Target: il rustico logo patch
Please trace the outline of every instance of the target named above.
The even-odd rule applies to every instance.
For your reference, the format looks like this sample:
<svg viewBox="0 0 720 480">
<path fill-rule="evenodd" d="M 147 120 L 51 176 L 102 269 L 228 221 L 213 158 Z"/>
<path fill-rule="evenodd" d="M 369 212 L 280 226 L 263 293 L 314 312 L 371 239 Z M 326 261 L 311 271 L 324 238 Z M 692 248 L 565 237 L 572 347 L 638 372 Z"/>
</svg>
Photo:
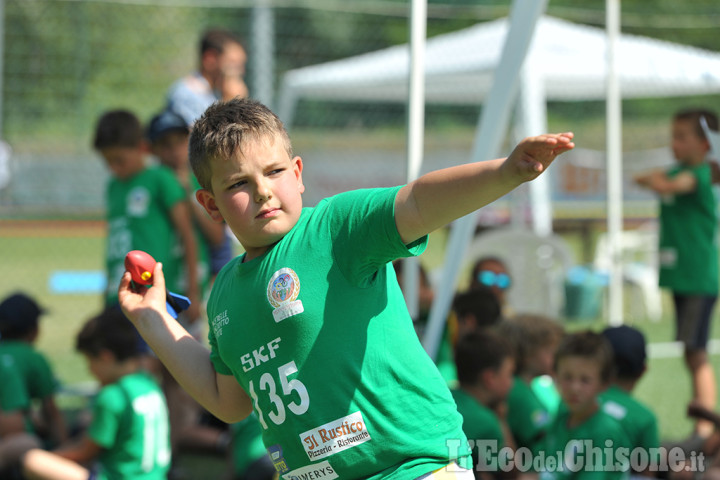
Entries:
<svg viewBox="0 0 720 480">
<path fill-rule="evenodd" d="M 273 316 L 277 323 L 289 317 L 303 312 L 304 308 L 301 301 L 297 300 L 300 290 L 300 281 L 296 273 L 290 268 L 282 268 L 274 273 L 268 284 L 267 293 L 267 298 L 270 304 L 274 307 Z"/>
</svg>

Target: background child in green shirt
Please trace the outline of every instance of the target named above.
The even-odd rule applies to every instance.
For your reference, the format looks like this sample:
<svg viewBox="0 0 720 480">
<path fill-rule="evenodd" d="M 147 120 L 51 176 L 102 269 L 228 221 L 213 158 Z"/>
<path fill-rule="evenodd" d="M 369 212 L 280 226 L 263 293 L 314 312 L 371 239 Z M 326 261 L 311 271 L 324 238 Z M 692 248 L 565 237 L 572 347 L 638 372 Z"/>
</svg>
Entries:
<svg viewBox="0 0 720 480">
<path fill-rule="evenodd" d="M 103 312 L 86 323 L 77 336 L 76 349 L 84 355 L 91 373 L 99 381 L 101 388 L 94 401 L 91 423 L 82 437 L 51 452 L 37 449 L 28 452 L 23 459 L 24 474 L 30 479 L 125 480 L 166 480 L 171 458 L 169 439 L 168 413 L 163 394 L 153 377 L 141 369 L 141 355 L 135 330 L 118 308 L 113 308 Z"/>
<path fill-rule="evenodd" d="M 19 373 L 30 401 L 29 418 L 33 431 L 45 441 L 46 447 L 56 446 L 67 439 L 65 420 L 55 401 L 55 396 L 58 385 L 51 366 L 44 355 L 34 348 L 34 344 L 39 334 L 39 317 L 45 312 L 33 299 L 26 295 L 18 292 L 9 296 L 0 303 L 0 358 L 5 365 L 11 366 Z"/>
<path fill-rule="evenodd" d="M 473 450 L 473 460 L 475 476 L 479 479 L 498 478 L 504 473 L 497 463 L 497 453 L 502 447 L 516 448 L 505 418 L 506 410 L 505 401 L 512 385 L 512 377 L 515 365 L 511 348 L 499 335 L 486 331 L 474 331 L 460 337 L 455 348 L 455 359 L 458 377 L 459 387 L 452 390 L 452 395 L 463 418 L 463 429 Z M 494 442 L 494 445 L 487 444 L 490 450 L 485 449 L 486 442 Z"/>
<path fill-rule="evenodd" d="M 540 376 L 552 374 L 555 353 L 564 333 L 562 327 L 558 322 L 543 316 L 523 314 L 512 318 L 503 320 L 499 326 L 502 336 L 510 342 L 514 349 L 516 366 L 514 383 L 507 400 L 508 416 L 508 423 L 518 447 L 526 447 L 536 454 L 543 441 L 545 433 L 555 414 L 555 409 L 551 410 L 537 395 L 532 388 L 532 381 Z"/>
<path fill-rule="evenodd" d="M 29 398 L 20 375 L 16 368 L 11 367 L 0 361 L 0 478 L 16 478 L 18 467 L 17 463 L 24 453 L 30 449 L 40 447 L 41 441 L 34 435 L 27 432 L 28 428 L 27 413 L 30 405 Z"/>
<path fill-rule="evenodd" d="M 541 480 L 573 479 L 578 480 L 597 479 L 607 480 L 629 478 L 629 442 L 621 425 L 600 408 L 598 396 L 608 386 L 613 370 L 613 355 L 610 345 L 602 335 L 588 330 L 567 335 L 560 344 L 555 357 L 555 379 L 563 404 L 557 416 L 548 428 L 541 452 L 545 458 L 562 456 L 562 461 L 557 466 L 547 463 L 540 473 Z M 625 458 L 617 457 L 624 452 Z"/>
<path fill-rule="evenodd" d="M 657 452 L 660 446 L 657 419 L 654 413 L 646 406 L 632 396 L 632 392 L 646 370 L 646 345 L 644 336 L 640 331 L 627 325 L 606 328 L 602 333 L 609 342 L 612 348 L 614 356 L 615 375 L 611 384 L 600 396 L 603 411 L 619 421 L 624 428 L 630 442 L 631 448 L 639 447 L 648 452 Z M 658 455 L 649 458 L 654 464 L 659 461 Z M 651 463 L 644 471 L 651 470 Z M 640 471 L 635 473 L 644 473 Z"/>
<path fill-rule="evenodd" d="M 102 115 L 96 125 L 93 145 L 105 161 L 112 175 L 106 191 L 107 227 L 106 267 L 108 278 L 106 305 L 111 307 L 117 303 L 117 283 L 123 274 L 125 255 L 132 250 L 143 250 L 156 260 L 165 264 L 168 277 L 168 290 L 188 296 L 192 303 L 183 314 L 191 323 L 199 318 L 201 296 L 198 269 L 198 254 L 186 192 L 168 167 L 146 165 L 147 147 L 141 123 L 133 113 L 123 110 L 113 110 Z"/>
<path fill-rule="evenodd" d="M 707 357 L 707 344 L 710 333 L 712 312 L 718 295 L 717 201 L 712 188 L 712 168 L 706 157 L 711 147 L 699 120 L 704 117 L 711 130 L 718 131 L 718 117 L 714 112 L 704 109 L 690 109 L 676 113 L 672 122 L 672 149 L 677 165 L 666 171 L 657 171 L 637 176 L 634 181 L 658 194 L 660 199 L 659 230 L 659 285 L 671 291 L 675 307 L 676 339 L 684 344 L 685 363 L 691 375 L 693 399 L 709 409 L 716 408 L 717 388 L 713 368 Z M 694 433 L 701 437 L 708 437 L 713 430 L 713 424 L 698 418 Z"/>
</svg>

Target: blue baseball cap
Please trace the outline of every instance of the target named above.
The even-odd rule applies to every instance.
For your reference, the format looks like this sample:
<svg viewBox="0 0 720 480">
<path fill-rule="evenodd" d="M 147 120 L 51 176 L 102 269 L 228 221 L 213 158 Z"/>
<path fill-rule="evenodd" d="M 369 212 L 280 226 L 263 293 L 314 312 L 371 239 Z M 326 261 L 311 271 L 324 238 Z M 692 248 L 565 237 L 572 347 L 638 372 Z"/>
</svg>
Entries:
<svg viewBox="0 0 720 480">
<path fill-rule="evenodd" d="M 21 335 L 31 330 L 37 326 L 40 314 L 46 313 L 46 310 L 40 306 L 31 297 L 19 292 L 9 296 L 0 303 L 0 335 L 7 336 Z"/>
<path fill-rule="evenodd" d="M 609 342 L 612 348 L 614 355 L 616 367 L 620 376 L 638 376 L 644 371 L 646 363 L 646 343 L 644 335 L 638 329 L 625 325 L 606 328 L 602 333 Z"/>
<path fill-rule="evenodd" d="M 147 130 L 147 137 L 150 142 L 155 142 L 165 134 L 172 131 L 181 131 L 189 134 L 189 127 L 183 118 L 171 110 L 165 110 L 152 118 Z"/>
</svg>

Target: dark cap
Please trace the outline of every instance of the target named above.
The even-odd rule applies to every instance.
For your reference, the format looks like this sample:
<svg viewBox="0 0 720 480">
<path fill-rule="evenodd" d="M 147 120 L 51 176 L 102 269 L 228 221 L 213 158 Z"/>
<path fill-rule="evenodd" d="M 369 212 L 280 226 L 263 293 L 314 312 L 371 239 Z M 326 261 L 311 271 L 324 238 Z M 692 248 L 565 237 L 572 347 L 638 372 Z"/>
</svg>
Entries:
<svg viewBox="0 0 720 480">
<path fill-rule="evenodd" d="M 602 333 L 609 342 L 613 350 L 618 377 L 629 377 L 633 378 L 641 375 L 645 368 L 646 362 L 646 344 L 644 336 L 640 331 L 632 327 L 625 325 L 606 328 Z"/>
<path fill-rule="evenodd" d="M 0 335 L 10 338 L 21 335 L 37 327 L 39 316 L 47 311 L 41 307 L 30 297 L 22 293 L 14 293 L 0 303 Z"/>
<path fill-rule="evenodd" d="M 189 134 L 189 127 L 182 117 L 170 110 L 166 110 L 152 118 L 147 130 L 147 137 L 149 141 L 153 143 L 165 134 L 172 131 L 181 131 Z"/>
</svg>

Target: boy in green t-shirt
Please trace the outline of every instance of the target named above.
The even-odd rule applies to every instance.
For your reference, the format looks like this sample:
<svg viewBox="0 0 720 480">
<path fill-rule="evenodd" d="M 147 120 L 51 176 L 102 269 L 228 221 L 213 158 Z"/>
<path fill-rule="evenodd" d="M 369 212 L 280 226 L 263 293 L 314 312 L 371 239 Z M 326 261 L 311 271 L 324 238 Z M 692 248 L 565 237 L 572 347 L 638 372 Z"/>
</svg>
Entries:
<svg viewBox="0 0 720 480">
<path fill-rule="evenodd" d="M 52 369 L 45 356 L 33 347 L 39 333 L 39 317 L 45 312 L 33 299 L 23 293 L 18 292 L 7 297 L 0 304 L 0 361 L 18 372 L 23 383 L 23 389 L 29 397 L 30 404 L 29 417 L 33 431 L 43 439 L 48 447 L 56 446 L 66 440 L 67 436 L 64 418 L 55 401 L 55 395 L 58 385 Z"/>
<path fill-rule="evenodd" d="M 165 265 L 169 290 L 186 295 L 193 302 L 182 315 L 191 323 L 198 319 L 201 296 L 199 279 L 197 247 L 186 193 L 171 171 L 165 166 L 150 166 L 146 164 L 147 148 L 141 123 L 133 113 L 123 110 L 113 110 L 102 115 L 96 125 L 93 145 L 105 161 L 111 174 L 106 193 L 107 225 L 106 269 L 108 277 L 106 297 L 106 306 L 110 307 L 117 303 L 117 283 L 124 271 L 124 258 L 130 250 L 143 250 Z"/>
<path fill-rule="evenodd" d="M 229 232 L 224 223 L 214 222 L 200 204 L 195 200 L 195 192 L 201 187 L 192 173 L 188 156 L 188 147 L 190 128 L 181 116 L 169 110 L 165 110 L 152 118 L 147 128 L 147 137 L 150 143 L 152 153 L 157 157 L 161 164 L 171 169 L 187 193 L 191 206 L 190 210 L 194 226 L 199 234 L 195 236 L 200 244 L 201 260 L 205 268 L 204 273 L 209 277 L 202 279 L 203 290 L 206 286 L 206 281 L 214 279 L 219 271 L 233 256 L 232 241 Z"/>
<path fill-rule="evenodd" d="M 88 321 L 77 335 L 76 349 L 84 355 L 90 371 L 102 386 L 94 401 L 90 425 L 82 437 L 51 452 L 37 449 L 29 451 L 23 459 L 24 474 L 30 479 L 95 480 L 166 480 L 170 459 L 168 413 L 163 394 L 153 377 L 142 369 L 141 353 L 134 328 L 117 307 L 105 311 Z M 89 470 L 85 465 L 93 465 Z"/>
<path fill-rule="evenodd" d="M 474 331 L 461 336 L 455 347 L 455 358 L 459 387 L 451 391 L 459 412 L 463 418 L 463 430 L 467 437 L 473 450 L 473 460 L 476 478 L 483 479 L 501 477 L 502 470 L 497 462 L 497 454 L 502 447 L 514 449 L 515 444 L 505 418 L 506 408 L 504 403 L 512 385 L 512 377 L 515 365 L 511 348 L 499 335 L 486 331 Z"/>
<path fill-rule="evenodd" d="M 710 323 L 719 288 L 718 274 L 717 217 L 716 200 L 712 187 L 712 168 L 706 157 L 711 148 L 700 121 L 704 117 L 710 130 L 718 131 L 718 118 L 715 113 L 704 109 L 692 109 L 676 112 L 672 124 L 672 149 L 677 165 L 666 171 L 658 171 L 637 176 L 634 181 L 658 194 L 660 198 L 659 233 L 659 285 L 671 291 L 675 307 L 676 339 L 684 344 L 685 363 L 691 375 L 693 399 L 710 410 L 716 407 L 717 387 L 713 368 L 707 357 L 707 344 L 710 333 Z M 695 433 L 701 437 L 710 436 L 714 425 L 700 418 L 695 425 Z"/>
<path fill-rule="evenodd" d="M 27 432 L 28 428 L 27 415 L 30 403 L 23 382 L 17 369 L 0 361 L 0 478 L 15 478 L 17 470 L 17 462 L 27 450 L 40 447 L 40 440 L 34 435 Z"/>
<path fill-rule="evenodd" d="M 646 453 L 658 452 L 660 446 L 657 419 L 654 413 L 646 406 L 632 396 L 632 391 L 646 370 L 646 344 L 643 334 L 638 330 L 632 327 L 625 325 L 607 328 L 601 333 L 609 342 L 612 348 L 614 356 L 615 376 L 607 390 L 600 395 L 600 399 L 603 411 L 618 420 L 624 428 L 630 442 L 631 448 L 642 448 Z M 654 462 L 660 461 L 658 456 L 648 459 Z M 649 462 L 647 468 L 642 471 L 649 471 L 653 469 Z M 640 471 L 635 473 L 644 473 Z"/>
<path fill-rule="evenodd" d="M 481 162 L 430 173 L 404 187 L 351 191 L 323 200 L 313 208 L 302 208 L 302 159 L 292 153 L 290 140 L 280 120 L 264 106 L 252 100 L 237 99 L 212 105 L 192 128 L 189 158 L 202 189 L 195 195 L 214 220 L 226 222 L 247 253 L 232 260 L 219 272 L 208 303 L 210 353 L 164 311 L 164 280 L 160 263 L 153 272 L 153 288 L 132 288 L 129 273 L 124 276 L 119 291 L 121 305 L 148 343 L 179 381 L 207 409 L 228 423 L 243 419 L 254 409 L 263 430 L 263 440 L 281 478 L 408 479 L 422 476 L 472 478 L 472 471 L 457 472 L 455 462 L 469 455 L 458 412 L 446 384 L 417 338 L 391 264 L 393 259 L 422 253 L 430 232 L 490 202 L 545 170 L 556 156 L 572 148 L 572 134 L 544 135 L 524 140 L 508 158 Z"/>
<path fill-rule="evenodd" d="M 536 454 L 542 444 L 545 433 L 555 413 L 536 394 L 532 387 L 533 380 L 541 376 L 553 374 L 554 355 L 564 334 L 562 326 L 556 321 L 542 316 L 525 314 L 501 321 L 498 328 L 504 338 L 508 339 L 514 349 L 516 366 L 514 383 L 507 400 L 508 422 L 518 447 L 526 447 Z"/>
<path fill-rule="evenodd" d="M 564 405 L 546 431 L 544 443 L 540 450 L 540 456 L 548 460 L 540 471 L 540 480 L 559 480 L 563 479 L 584 480 L 592 479 L 607 480 L 629 478 L 629 464 L 630 448 L 629 441 L 620 423 L 600 409 L 598 396 L 608 386 L 613 370 L 613 353 L 606 339 L 600 334 L 588 331 L 569 334 L 561 342 L 555 356 L 555 380 Z"/>
</svg>

